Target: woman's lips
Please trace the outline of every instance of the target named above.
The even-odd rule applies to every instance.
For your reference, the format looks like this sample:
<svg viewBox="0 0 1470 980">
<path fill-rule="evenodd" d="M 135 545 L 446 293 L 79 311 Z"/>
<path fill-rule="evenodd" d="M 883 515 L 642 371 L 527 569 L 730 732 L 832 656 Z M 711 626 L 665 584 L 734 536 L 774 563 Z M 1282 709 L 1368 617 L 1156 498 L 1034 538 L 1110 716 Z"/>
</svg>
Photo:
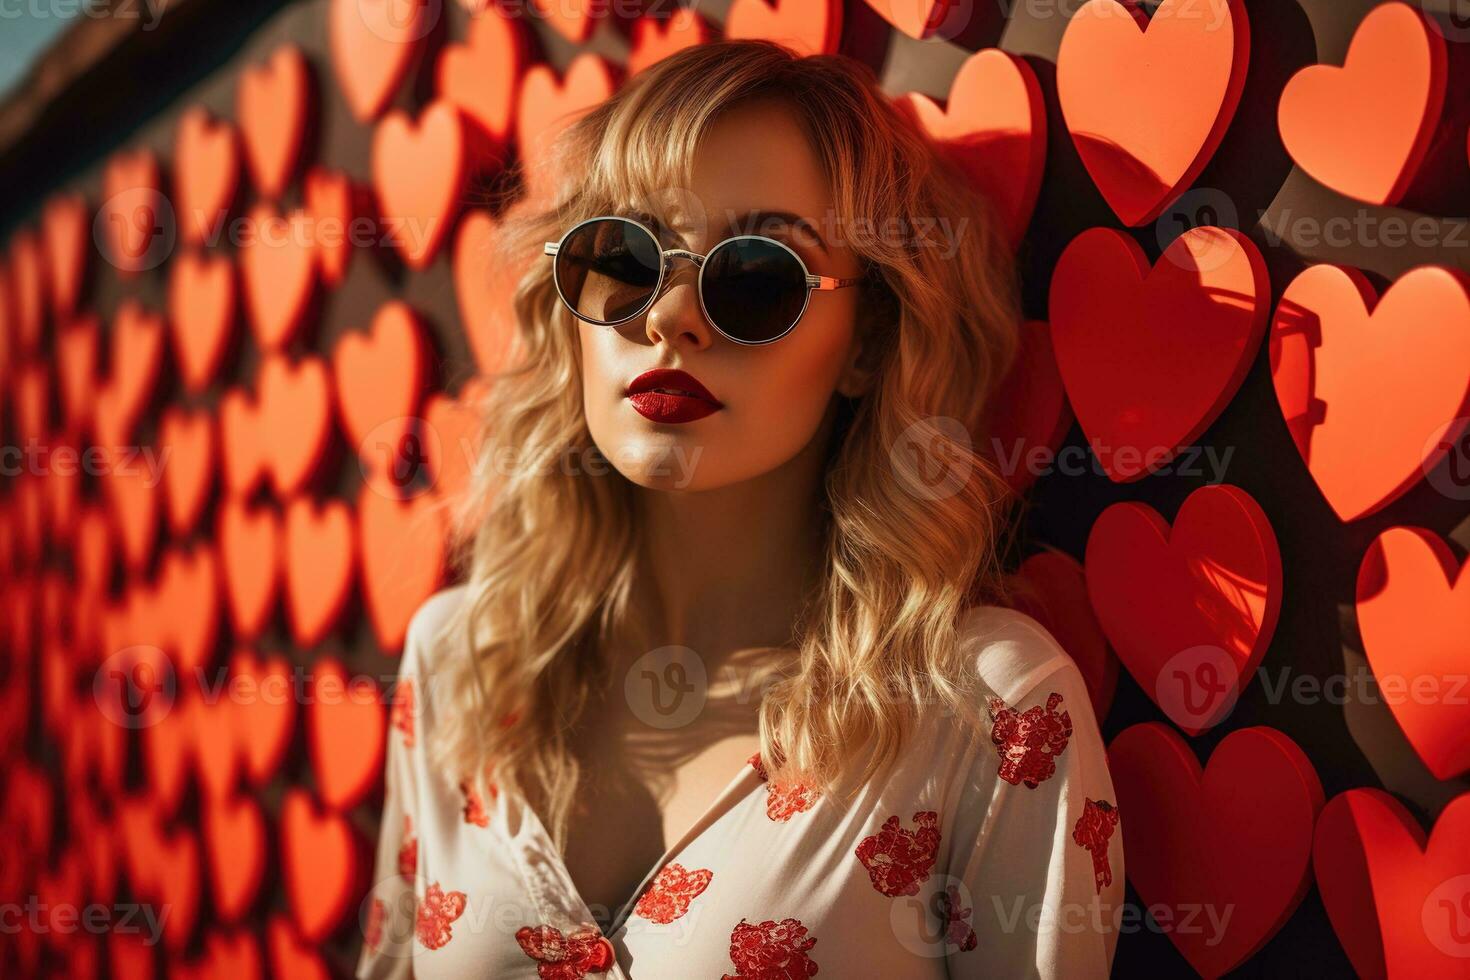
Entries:
<svg viewBox="0 0 1470 980">
<path fill-rule="evenodd" d="M 720 409 L 722 405 L 697 379 L 681 370 L 657 369 L 638 376 L 628 386 L 626 396 L 636 411 L 652 421 L 663 423 L 683 423 L 702 418 Z"/>
</svg>

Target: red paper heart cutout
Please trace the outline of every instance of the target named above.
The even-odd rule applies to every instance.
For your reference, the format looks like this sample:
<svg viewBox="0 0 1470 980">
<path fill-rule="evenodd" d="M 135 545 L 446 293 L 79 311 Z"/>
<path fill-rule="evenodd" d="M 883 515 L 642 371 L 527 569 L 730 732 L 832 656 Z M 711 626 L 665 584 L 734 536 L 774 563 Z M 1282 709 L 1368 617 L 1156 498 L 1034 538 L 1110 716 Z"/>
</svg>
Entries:
<svg viewBox="0 0 1470 980">
<path fill-rule="evenodd" d="M 1359 569 L 1356 588 L 1356 611 L 1364 649 L 1382 695 L 1417 754 L 1437 779 L 1447 780 L 1470 769 L 1470 711 L 1466 698 L 1451 696 L 1464 682 L 1464 665 L 1470 661 L 1470 632 L 1460 627 L 1470 623 L 1470 577 L 1444 540 L 1424 528 L 1392 527 L 1380 534 L 1367 550 Z"/>
<path fill-rule="evenodd" d="M 185 251 L 172 262 L 169 275 L 167 307 L 174 351 L 180 378 L 186 391 L 196 393 L 205 390 L 217 374 L 232 339 L 236 309 L 236 284 L 234 268 L 228 256 Z"/>
<path fill-rule="evenodd" d="M 181 239 L 185 245 L 218 244 L 228 218 L 228 212 L 238 190 L 239 178 L 239 147 L 238 136 L 233 125 L 216 119 L 203 107 L 195 106 L 185 110 L 179 120 L 174 149 L 175 184 L 174 199 Z"/>
<path fill-rule="evenodd" d="M 484 374 L 494 373 L 506 366 L 507 352 L 517 327 L 511 300 L 515 280 L 520 270 L 498 256 L 494 247 L 497 224 L 490 215 L 480 210 L 473 210 L 460 221 L 455 243 L 453 260 L 455 289 L 461 321 L 477 365 Z"/>
<path fill-rule="evenodd" d="M 611 15 L 609 0 L 532 0 L 536 16 L 545 20 L 548 25 L 564 38 L 578 45 L 586 43 L 591 36 L 597 22 Z"/>
<path fill-rule="evenodd" d="M 231 661 L 231 682 L 239 695 L 232 715 L 238 727 L 236 739 L 242 749 L 245 772 L 251 784 L 258 787 L 264 785 L 279 768 L 290 745 L 294 730 L 297 696 L 292 667 L 284 657 L 278 656 L 262 659 L 252 651 L 236 651 Z"/>
<path fill-rule="evenodd" d="M 204 968 L 210 980 L 260 980 L 264 977 L 261 953 L 257 939 L 253 933 L 243 931 L 228 935 L 213 930 L 205 939 L 207 963 Z M 276 974 L 284 979 L 286 974 Z"/>
<path fill-rule="evenodd" d="M 1463 977 L 1466 973 L 1466 914 L 1470 900 L 1470 793 L 1457 796 L 1441 812 L 1428 838 L 1417 821 L 1392 795 L 1375 788 L 1357 788 L 1337 795 L 1324 807 L 1316 827 L 1313 855 L 1316 880 L 1328 917 L 1358 976 L 1365 978 L 1406 977 Z"/>
<path fill-rule="evenodd" d="M 240 727 L 235 715 L 237 707 L 236 697 L 226 684 L 210 678 L 201 693 L 207 695 L 192 700 L 189 717 L 192 728 L 195 769 L 206 805 L 229 798 L 235 791 L 242 760 L 241 744 L 238 737 Z"/>
<path fill-rule="evenodd" d="M 326 805 L 340 811 L 351 809 L 371 792 L 381 778 L 387 730 L 387 717 L 380 691 L 370 676 L 349 677 L 343 665 L 336 658 L 324 657 L 316 662 L 313 671 L 310 705 L 307 714 L 307 739 L 319 796 Z"/>
<path fill-rule="evenodd" d="M 1204 770 L 1183 738 L 1161 723 L 1143 723 L 1126 728 L 1107 748 L 1127 856 L 1127 877 L 1148 907 L 1164 906 L 1176 921 L 1190 909 L 1213 911 L 1217 921 L 1201 921 L 1198 928 L 1168 930 L 1169 938 L 1202 977 L 1217 978 L 1247 960 L 1285 924 L 1308 890 L 1314 821 L 1323 805 L 1323 789 L 1307 755 L 1285 734 L 1262 725 L 1231 732 L 1217 745 Z"/>
<path fill-rule="evenodd" d="M 283 217 L 268 205 L 260 205 L 251 210 L 247 223 L 250 232 L 241 243 L 239 258 L 245 303 L 253 334 L 265 351 L 279 351 L 301 330 L 315 292 L 316 270 L 312 222 L 303 210 L 293 211 L 289 217 Z"/>
<path fill-rule="evenodd" d="M 96 315 L 88 313 L 75 318 L 59 328 L 56 335 L 56 357 L 57 377 L 64 423 L 69 431 L 79 436 L 90 430 L 95 411 L 100 324 Z"/>
<path fill-rule="evenodd" d="M 482 437 L 482 416 L 480 405 L 485 393 L 485 386 L 471 381 L 454 399 L 436 394 L 426 400 L 424 413 L 427 433 L 424 442 L 432 487 L 441 500 L 455 500 L 467 491 L 477 460 Z"/>
<path fill-rule="evenodd" d="M 307 792 L 299 788 L 286 791 L 281 807 L 281 841 L 283 873 L 288 901 L 302 938 L 311 943 L 319 943 L 332 933 L 356 902 L 361 876 L 359 846 L 350 823 L 343 816 L 330 812 L 319 813 Z"/>
<path fill-rule="evenodd" d="M 259 437 L 259 423 L 257 410 L 251 396 L 241 388 L 231 388 L 221 397 L 219 407 L 219 421 L 222 461 L 222 478 L 225 489 L 230 496 L 241 499 L 248 497 L 265 474 L 265 462 Z"/>
<path fill-rule="evenodd" d="M 76 313 L 90 254 L 90 213 L 86 198 L 80 194 L 54 194 L 46 204 L 41 221 L 41 230 L 47 267 L 46 281 L 52 313 L 60 321 Z"/>
<path fill-rule="evenodd" d="M 272 975 L 283 980 L 331 980 L 331 975 L 320 955 L 300 941 L 292 924 L 286 917 L 277 915 L 271 917 L 267 926 L 267 941 Z"/>
<path fill-rule="evenodd" d="M 837 52 L 843 21 L 842 0 L 735 0 L 728 10 L 724 23 L 724 34 L 727 39 L 756 38 L 768 39 L 791 47 L 800 55 L 833 54 Z"/>
<path fill-rule="evenodd" d="M 371 166 L 374 186 L 388 237 L 409 267 L 421 271 L 430 263 L 447 235 L 461 203 L 469 170 L 470 149 L 464 121 L 456 106 L 440 100 L 428 106 L 416 122 L 400 110 L 391 112 L 379 123 L 373 138 Z"/>
<path fill-rule="evenodd" d="M 1050 326 L 1042 321 L 1027 321 L 1021 327 L 1021 346 L 1016 360 L 993 396 L 990 456 L 996 463 L 1007 482 L 1017 494 L 1024 493 L 1041 474 L 1053 466 L 1058 449 L 1065 438 L 1073 420 L 1052 343 Z"/>
<path fill-rule="evenodd" d="M 10 261 L 15 337 L 20 352 L 26 354 L 33 352 L 39 344 L 45 321 L 46 270 L 41 241 L 32 229 L 25 228 L 15 234 L 10 244 Z"/>
<path fill-rule="evenodd" d="M 635 75 L 679 50 L 710 42 L 713 32 L 708 22 L 694 9 L 680 7 L 669 13 L 655 15 L 645 14 L 634 21 L 627 65 L 628 75 Z"/>
<path fill-rule="evenodd" d="M 265 823 L 259 804 L 247 795 L 205 802 L 202 811 L 202 828 L 209 860 L 211 887 L 215 908 L 221 920 L 230 923 L 238 922 L 248 913 L 258 893 L 263 876 L 265 855 Z"/>
<path fill-rule="evenodd" d="M 1048 548 L 1025 559 L 1011 580 L 1010 587 L 1016 591 L 1011 606 L 1033 617 L 1046 628 L 1073 659 L 1083 676 L 1096 717 L 1100 721 L 1106 718 L 1116 686 L 1118 662 L 1109 647 L 1088 597 L 1085 571 L 1081 563 L 1060 550 Z"/>
<path fill-rule="evenodd" d="M 41 441 L 49 428 L 49 367 L 43 362 L 37 361 L 16 369 L 14 401 L 17 427 L 23 439 Z"/>
<path fill-rule="evenodd" d="M 54 465 L 44 477 L 44 501 L 50 540 L 55 544 L 69 547 L 72 542 L 80 510 L 82 467 L 69 463 Z M 81 444 L 73 437 L 59 434 L 52 445 L 57 459 L 83 460 Z"/>
<path fill-rule="evenodd" d="M 1376 7 L 1364 17 L 1352 39 L 1344 66 L 1312 65 L 1298 71 L 1284 86 L 1278 107 L 1278 125 L 1284 146 L 1296 164 L 1320 183 L 1343 194 L 1373 204 L 1394 205 L 1402 198 L 1425 160 L 1444 105 L 1448 76 L 1448 53 L 1442 30 L 1423 13 L 1404 3 L 1388 3 Z"/>
<path fill-rule="evenodd" d="M 967 58 L 953 78 L 945 110 L 921 93 L 908 93 L 904 99 L 927 132 L 994 204 L 1013 248 L 1023 240 L 1039 195 L 1045 165 L 1047 140 L 1046 109 L 1039 81 L 1027 61 L 998 49 L 985 49 Z"/>
<path fill-rule="evenodd" d="M 220 503 L 217 536 L 224 573 L 225 592 L 234 632 L 239 639 L 250 639 L 259 635 L 271 613 L 278 586 L 280 533 L 275 512 L 267 507 L 247 507 L 242 501 L 226 499 Z"/>
<path fill-rule="evenodd" d="M 365 484 L 359 494 L 357 506 L 359 545 L 364 595 L 378 645 L 387 651 L 400 650 L 410 620 L 421 604 L 436 590 L 442 580 L 445 553 L 442 515 L 432 494 L 423 494 L 406 501 L 395 500 Z"/>
<path fill-rule="evenodd" d="M 111 340 L 110 366 L 108 379 L 96 396 L 94 424 L 98 442 L 106 449 L 121 449 L 127 447 L 136 425 L 151 401 L 160 373 L 165 326 L 161 316 L 144 308 L 136 299 L 129 297 L 121 303 L 114 318 Z"/>
<path fill-rule="evenodd" d="M 285 514 L 285 579 L 287 603 L 293 638 L 299 647 L 315 647 L 340 618 L 350 596 L 356 562 L 355 539 L 351 512 L 344 501 L 328 500 L 319 505 L 306 498 L 297 498 L 288 505 Z"/>
<path fill-rule="evenodd" d="M 519 21 L 506 15 L 498 7 L 491 7 L 470 20 L 466 33 L 466 44 L 446 44 L 436 66 L 436 91 L 440 99 L 454 105 L 494 148 L 503 148 L 511 138 L 520 79 L 531 56 L 528 39 Z"/>
<path fill-rule="evenodd" d="M 298 46 L 287 43 L 277 48 L 267 62 L 248 66 L 241 73 L 236 92 L 236 114 L 240 124 L 246 162 L 254 185 L 264 198 L 274 201 L 283 195 L 301 156 L 311 107 L 312 77 L 305 57 Z"/>
<path fill-rule="evenodd" d="M 152 554 L 158 531 L 158 493 L 155 482 L 156 478 L 140 460 L 127 452 L 104 453 L 107 460 L 102 481 L 109 513 L 120 547 L 124 568 L 136 573 L 146 567 Z"/>
<path fill-rule="evenodd" d="M 610 97 L 617 88 L 616 74 L 612 65 L 595 53 L 585 52 L 574 58 L 560 80 L 551 66 L 537 63 L 527 70 L 522 80 L 516 117 L 517 147 L 522 163 L 528 202 L 547 201 L 551 196 L 554 177 L 549 171 L 546 157 L 558 133 L 581 116 Z"/>
<path fill-rule="evenodd" d="M 1175 238 L 1152 269 L 1138 242 L 1116 230 L 1095 227 L 1073 239 L 1057 262 L 1050 289 L 1051 337 L 1069 400 L 1100 464 L 1114 482 L 1131 482 L 1165 465 L 1182 447 L 1197 439 L 1224 410 L 1246 375 L 1265 331 L 1270 286 L 1264 260 L 1253 242 L 1237 230 L 1201 226 Z"/>
<path fill-rule="evenodd" d="M 159 421 L 159 451 L 169 453 L 163 470 L 166 510 L 171 531 L 178 537 L 186 536 L 194 527 L 207 503 L 215 470 L 215 428 L 213 416 L 206 410 L 189 411 L 177 406 L 166 410 Z"/>
<path fill-rule="evenodd" d="M 358 122 L 368 122 L 375 118 L 388 103 L 414 61 L 424 37 L 433 26 L 429 7 L 414 0 L 331 0 L 328 17 L 329 46 L 333 67 L 349 109 Z"/>
<path fill-rule="evenodd" d="M 188 696 L 181 691 L 171 710 L 161 713 L 154 723 L 142 728 L 142 744 L 152 796 L 160 816 L 166 818 L 177 812 L 185 787 L 189 760 L 192 754 L 193 727 L 190 722 Z M 135 887 L 142 889 L 157 871 L 156 867 L 142 862 L 136 867 L 129 863 Z M 124 834 L 131 837 L 137 828 L 124 825 Z"/>
<path fill-rule="evenodd" d="M 1085 563 L 1089 598 L 1112 648 L 1146 693 L 1181 729 L 1194 736 L 1224 719 L 1270 644 L 1281 605 L 1282 568 L 1276 537 L 1263 510 L 1245 491 L 1231 485 L 1207 485 L 1188 495 L 1171 526 L 1152 507 L 1136 501 L 1109 506 L 1095 521 L 1087 541 Z"/>
<path fill-rule="evenodd" d="M 146 148 L 115 153 L 109 160 L 103 175 L 103 202 L 98 222 L 106 238 L 108 259 L 123 278 L 130 278 L 142 271 L 156 266 L 172 245 L 174 238 L 169 226 L 173 219 L 171 204 L 163 197 L 161 176 L 157 160 Z"/>
<path fill-rule="evenodd" d="M 947 23 L 952 14 L 971 15 L 971 8 L 957 0 L 866 0 L 868 6 L 890 24 L 909 36 L 920 40 L 936 36 L 948 36 L 952 33 L 947 29 Z"/>
<path fill-rule="evenodd" d="M 427 372 L 428 350 L 420 320 L 410 305 L 393 299 L 380 307 L 368 331 L 345 331 L 331 353 L 337 405 L 343 428 L 363 464 L 381 473 L 395 473 L 404 450 L 403 440 L 413 428 Z"/>
<path fill-rule="evenodd" d="M 281 355 L 271 355 L 262 362 L 257 379 L 259 429 L 257 439 L 277 497 L 285 500 L 301 490 L 321 466 L 331 432 L 331 389 L 327 366 L 321 358 L 308 355 L 293 363 Z"/>
<path fill-rule="evenodd" d="M 355 190 L 349 177 L 343 173 L 314 167 L 306 176 L 304 195 L 310 221 L 314 255 L 322 282 L 329 287 L 337 287 L 344 280 L 353 249 L 356 213 Z"/>
<path fill-rule="evenodd" d="M 1056 57 L 1057 96 L 1068 128 L 1085 167 L 1105 199 L 1124 224 L 1137 227 L 1153 221 L 1196 179 L 1216 150 L 1239 105 L 1249 64 L 1250 32 L 1244 0 L 1164 0 L 1149 19 L 1133 0 L 1089 0 L 1069 20 Z"/>
<path fill-rule="evenodd" d="M 162 924 L 166 948 L 175 953 L 185 948 L 198 922 L 199 904 L 201 886 L 201 861 L 199 840 L 192 831 L 186 829 L 177 831 L 163 841 L 160 865 L 158 869 L 158 898 L 170 911 L 169 918 Z"/>
<path fill-rule="evenodd" d="M 1289 431 L 1311 474 L 1339 518 L 1348 522 L 1375 512 L 1401 496 L 1442 459 L 1464 429 L 1470 409 L 1470 277 L 1458 270 L 1435 266 L 1415 268 L 1398 279 L 1381 298 L 1360 270 L 1319 264 L 1302 272 L 1285 290 L 1274 317 L 1269 345 L 1272 379 Z"/>
<path fill-rule="evenodd" d="M 220 578 L 212 548 L 202 543 L 187 551 L 176 547 L 168 550 L 161 563 L 158 584 L 159 600 L 166 617 L 163 622 L 167 634 L 168 646 L 179 672 L 192 674 L 207 663 L 213 653 L 218 633 Z"/>
</svg>

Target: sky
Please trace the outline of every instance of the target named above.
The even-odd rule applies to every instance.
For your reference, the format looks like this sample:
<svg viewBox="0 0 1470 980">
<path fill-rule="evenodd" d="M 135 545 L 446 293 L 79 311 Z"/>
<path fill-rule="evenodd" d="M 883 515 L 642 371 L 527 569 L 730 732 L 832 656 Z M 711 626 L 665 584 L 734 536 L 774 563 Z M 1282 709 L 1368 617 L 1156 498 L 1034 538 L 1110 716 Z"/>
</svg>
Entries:
<svg viewBox="0 0 1470 980">
<path fill-rule="evenodd" d="M 34 59 L 51 44 L 76 16 L 77 3 L 54 3 L 49 11 L 46 4 L 37 0 L 0 3 L 0 98 L 10 94 L 11 88 L 25 73 Z"/>
</svg>

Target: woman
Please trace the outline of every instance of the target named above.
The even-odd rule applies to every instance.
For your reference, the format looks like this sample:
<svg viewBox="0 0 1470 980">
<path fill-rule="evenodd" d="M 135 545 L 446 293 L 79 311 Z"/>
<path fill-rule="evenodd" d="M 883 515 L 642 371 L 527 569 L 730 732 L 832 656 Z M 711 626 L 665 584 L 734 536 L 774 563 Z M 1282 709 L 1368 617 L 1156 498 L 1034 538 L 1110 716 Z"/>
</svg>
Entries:
<svg viewBox="0 0 1470 980">
<path fill-rule="evenodd" d="M 1108 974 L 1123 886 L 1121 833 L 1099 733 L 1078 668 L 1038 622 L 1005 607 L 998 555 L 1011 501 L 995 466 L 974 451 L 988 397 L 1014 357 L 1019 313 L 1010 255 L 986 203 L 881 92 L 867 67 L 844 57 L 800 58 L 770 42 L 710 43 L 667 57 L 567 130 L 557 147 L 554 208 L 526 203 L 503 223 L 500 256 L 529 266 L 515 293 L 515 366 L 492 387 L 478 490 L 467 512 L 467 583 L 429 599 L 410 627 L 388 747 L 385 808 L 358 976 L 448 977 L 1082 977 Z"/>
</svg>

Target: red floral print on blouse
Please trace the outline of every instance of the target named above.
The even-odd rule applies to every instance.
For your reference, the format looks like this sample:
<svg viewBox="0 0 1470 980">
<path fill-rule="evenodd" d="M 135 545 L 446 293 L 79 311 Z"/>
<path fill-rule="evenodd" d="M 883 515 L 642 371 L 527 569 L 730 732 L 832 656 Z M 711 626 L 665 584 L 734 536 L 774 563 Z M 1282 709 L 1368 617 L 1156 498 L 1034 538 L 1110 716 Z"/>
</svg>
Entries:
<svg viewBox="0 0 1470 980">
<path fill-rule="evenodd" d="M 892 897 L 917 894 L 921 883 L 934 871 L 941 834 L 937 827 L 938 815 L 934 810 L 914 813 L 915 830 L 903 829 L 899 815 L 890 816 L 877 834 L 863 838 L 854 853 L 867 870 L 875 889 L 882 894 Z"/>
<path fill-rule="evenodd" d="M 820 792 L 801 783 L 783 783 L 769 784 L 766 808 L 767 817 L 773 821 L 786 821 L 796 814 L 810 810 L 817 802 Z M 755 770 L 761 780 L 769 783 L 769 775 L 761 760 L 759 751 L 751 756 L 748 762 Z"/>
<path fill-rule="evenodd" d="M 429 950 L 441 949 L 452 937 L 451 924 L 462 915 L 466 907 L 466 894 L 458 891 L 444 892 L 438 882 L 429 884 L 423 900 L 418 906 L 415 928 L 416 937 Z"/>
<path fill-rule="evenodd" d="M 411 882 L 416 875 L 418 851 L 418 842 L 413 833 L 411 817 L 405 813 L 403 835 L 398 854 L 398 866 L 399 874 L 406 880 Z"/>
<path fill-rule="evenodd" d="M 1074 826 L 1072 837 L 1075 842 L 1090 852 L 1093 863 L 1096 889 L 1099 895 L 1103 887 L 1113 883 L 1108 851 L 1110 839 L 1119 823 L 1119 809 L 1109 801 L 1086 798 L 1083 814 L 1079 817 Z"/>
<path fill-rule="evenodd" d="M 465 799 L 463 810 L 463 818 L 466 823 L 481 827 L 489 827 L 489 816 L 479 792 L 466 780 L 460 783 L 459 787 Z M 494 790 L 492 786 L 492 795 Z"/>
<path fill-rule="evenodd" d="M 610 943 L 595 925 L 588 924 L 580 927 L 568 935 L 549 925 L 523 926 L 516 932 L 515 937 L 523 952 L 538 963 L 537 972 L 540 980 L 582 980 L 588 973 L 606 973 L 615 961 L 615 954 Z"/>
<path fill-rule="evenodd" d="M 406 747 L 413 747 L 415 738 L 414 721 L 414 686 L 411 678 L 403 678 L 396 687 L 394 702 L 390 715 L 390 724 L 403 734 L 403 742 Z"/>
<path fill-rule="evenodd" d="M 1064 710 L 1059 714 L 1056 709 L 1063 700 L 1061 694 L 1054 692 L 1049 695 L 1044 708 L 1038 704 L 1021 713 L 1010 707 L 999 697 L 991 697 L 988 703 L 989 713 L 993 722 L 991 737 L 1000 754 L 999 776 L 1011 784 L 1023 784 L 1033 789 L 1055 773 L 1055 758 L 1066 748 L 1072 732 L 1069 713 Z"/>
<path fill-rule="evenodd" d="M 957 887 L 951 883 L 944 892 L 936 896 L 937 912 L 943 921 L 946 942 L 957 947 L 959 951 L 970 951 L 977 947 L 977 938 L 970 921 L 973 909 L 964 906 L 960 899 Z"/>
<path fill-rule="evenodd" d="M 386 904 L 380 899 L 374 898 L 369 909 L 363 932 L 366 946 L 375 952 L 380 950 L 386 914 Z"/>
<path fill-rule="evenodd" d="M 634 913 L 655 923 L 667 924 L 686 914 L 692 901 L 706 889 L 712 879 L 712 871 L 705 869 L 689 870 L 677 863 L 670 863 L 662 869 L 635 905 Z"/>
<path fill-rule="evenodd" d="M 780 921 L 767 920 L 754 925 L 743 918 L 731 932 L 730 957 L 737 973 L 723 975 L 722 980 L 794 980 L 815 976 L 820 968 L 807 954 L 817 941 L 797 918 L 787 918 Z"/>
</svg>

